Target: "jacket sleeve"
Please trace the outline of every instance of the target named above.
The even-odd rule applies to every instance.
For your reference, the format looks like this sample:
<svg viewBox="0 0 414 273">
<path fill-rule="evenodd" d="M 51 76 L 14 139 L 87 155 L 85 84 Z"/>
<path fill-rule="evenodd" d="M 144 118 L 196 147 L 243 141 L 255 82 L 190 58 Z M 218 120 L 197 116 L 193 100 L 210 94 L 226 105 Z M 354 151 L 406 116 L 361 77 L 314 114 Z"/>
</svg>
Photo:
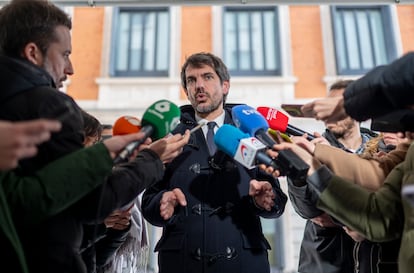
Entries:
<svg viewBox="0 0 414 273">
<path fill-rule="evenodd" d="M 407 143 L 399 144 L 396 149 L 377 159 L 362 159 L 359 155 L 345 152 L 342 150 L 328 145 L 318 144 L 315 146 L 314 157 L 327 166 L 333 173 L 365 188 L 371 190 L 376 190 L 382 186 L 386 177 L 393 168 L 404 160 L 409 144 Z"/>
<path fill-rule="evenodd" d="M 401 184 L 404 173 L 403 168 L 404 162 L 395 168 L 387 178 L 383 186 L 377 192 L 371 192 L 345 179 L 334 175 L 324 166 L 319 169 L 308 178 L 309 185 L 318 197 L 315 201 L 318 208 L 325 211 L 350 228 L 361 233 L 369 240 L 379 242 L 392 240 L 400 237 L 402 231 L 404 218 L 401 200 Z"/>
<path fill-rule="evenodd" d="M 414 79 L 413 75 L 414 67 L 414 51 L 405 55 L 388 65 L 375 68 L 358 80 L 349 85 L 344 92 L 344 106 L 347 113 L 353 118 L 359 121 L 363 121 L 370 118 L 374 118 L 405 107 L 414 103 Z M 372 102 L 372 98 L 375 98 L 375 103 Z"/>
<path fill-rule="evenodd" d="M 315 146 L 314 157 L 329 168 L 335 174 L 364 187 L 371 190 L 375 190 L 382 186 L 386 176 L 378 161 L 374 160 L 369 160 L 361 158 L 358 154 L 348 153 L 338 148 L 322 144 L 318 144 Z"/>
<path fill-rule="evenodd" d="M 29 223 L 37 222 L 54 215 L 69 207 L 94 189 L 104 181 L 104 177 L 110 173 L 112 168 L 112 160 L 107 150 L 103 144 L 98 144 L 92 147 L 80 150 L 59 159 L 47 165 L 31 176 L 23 176 L 17 175 L 13 170 L 2 174 L 1 182 L 4 189 L 13 214 L 19 216 L 19 221 L 23 221 Z"/>
<path fill-rule="evenodd" d="M 386 175 L 397 165 L 404 160 L 409 145 L 408 143 L 399 144 L 396 149 L 385 155 L 377 161 L 373 159 L 369 160 L 362 158 L 356 154 L 348 153 L 338 148 L 322 144 L 317 144 L 314 153 L 314 157 L 320 161 L 333 173 L 343 178 L 343 183 L 350 182 L 361 186 L 371 191 L 378 190 L 384 183 Z M 322 214 L 322 210 L 316 207 L 315 194 L 307 184 L 303 185 L 295 185 L 292 180 L 288 178 L 289 194 L 293 206 L 296 212 L 302 217 L 306 219 L 310 219 Z"/>
<path fill-rule="evenodd" d="M 162 178 L 164 173 L 164 166 L 158 155 L 150 149 L 146 149 L 141 151 L 135 159 L 129 162 L 116 166 L 111 173 L 106 179 L 105 183 L 87 195 L 74 206 L 74 211 L 83 222 L 88 224 L 100 223 L 111 213 L 115 210 L 127 205 L 131 202 L 146 188 Z"/>
<path fill-rule="evenodd" d="M 314 200 L 309 196 L 313 193 L 309 189 L 307 184 L 301 185 L 296 185 L 289 177 L 287 178 L 288 184 L 288 193 L 293 207 L 296 212 L 300 216 L 305 219 L 311 219 L 324 213 L 323 211 L 317 208 Z"/>
<path fill-rule="evenodd" d="M 162 227 L 169 222 L 174 220 L 175 215 L 173 215 L 171 219 L 167 221 L 162 218 L 160 214 L 160 203 L 162 196 L 167 190 L 167 186 L 166 177 L 149 188 L 145 190 L 145 191 L 142 197 L 142 202 L 141 206 L 142 210 L 142 214 L 147 221 L 151 224 L 157 226 Z M 177 206 L 177 208 L 180 209 L 180 206 Z"/>
</svg>

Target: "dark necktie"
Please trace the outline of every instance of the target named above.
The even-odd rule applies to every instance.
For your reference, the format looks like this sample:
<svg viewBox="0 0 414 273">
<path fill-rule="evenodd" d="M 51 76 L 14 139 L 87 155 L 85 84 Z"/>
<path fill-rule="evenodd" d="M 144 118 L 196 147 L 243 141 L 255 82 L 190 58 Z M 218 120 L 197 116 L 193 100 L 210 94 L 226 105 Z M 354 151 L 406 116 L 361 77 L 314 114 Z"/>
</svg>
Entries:
<svg viewBox="0 0 414 273">
<path fill-rule="evenodd" d="M 214 155 L 214 154 L 216 151 L 216 146 L 214 142 L 214 129 L 216 125 L 216 122 L 212 121 L 207 123 L 208 129 L 206 137 L 207 143 L 210 153 L 210 155 Z"/>
</svg>

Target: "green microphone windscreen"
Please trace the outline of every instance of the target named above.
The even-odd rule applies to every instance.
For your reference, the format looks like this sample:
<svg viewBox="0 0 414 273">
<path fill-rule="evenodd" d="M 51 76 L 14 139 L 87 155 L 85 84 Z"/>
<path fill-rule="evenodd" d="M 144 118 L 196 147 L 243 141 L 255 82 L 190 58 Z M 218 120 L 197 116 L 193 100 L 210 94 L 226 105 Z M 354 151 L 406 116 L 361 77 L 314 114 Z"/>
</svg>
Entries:
<svg viewBox="0 0 414 273">
<path fill-rule="evenodd" d="M 165 136 L 169 133 L 176 128 L 180 121 L 180 117 L 181 113 L 179 107 L 173 103 L 167 100 L 159 100 L 152 104 L 145 112 L 142 118 L 141 125 L 142 127 L 147 126 L 151 126 L 153 130 L 151 137 L 154 141 Z"/>
</svg>

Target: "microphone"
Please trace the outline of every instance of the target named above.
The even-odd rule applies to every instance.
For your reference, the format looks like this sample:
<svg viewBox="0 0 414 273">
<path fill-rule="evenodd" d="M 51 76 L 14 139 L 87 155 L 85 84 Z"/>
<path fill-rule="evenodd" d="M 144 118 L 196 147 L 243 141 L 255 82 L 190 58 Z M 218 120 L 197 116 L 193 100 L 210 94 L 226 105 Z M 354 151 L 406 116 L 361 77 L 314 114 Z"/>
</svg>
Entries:
<svg viewBox="0 0 414 273">
<path fill-rule="evenodd" d="M 237 105 L 232 108 L 232 118 L 237 127 L 243 132 L 255 137 L 259 139 L 263 143 L 271 149 L 276 143 L 272 137 L 267 133 L 268 129 L 268 123 L 266 120 L 257 110 L 250 106 L 246 105 Z"/>
<path fill-rule="evenodd" d="M 275 170 L 279 168 L 275 162 L 265 153 L 266 146 L 262 143 L 256 138 L 249 135 L 243 132 L 237 128 L 229 124 L 225 124 L 219 128 L 215 134 L 214 141 L 218 149 L 222 151 L 226 154 L 233 158 L 245 167 L 249 169 L 255 168 L 257 164 L 264 164 L 273 167 Z"/>
<path fill-rule="evenodd" d="M 138 118 L 131 116 L 125 115 L 127 116 L 122 116 L 116 120 L 113 126 L 112 131 L 114 136 L 119 135 L 123 135 L 127 134 L 136 133 L 140 131 L 141 127 L 141 122 Z"/>
<path fill-rule="evenodd" d="M 264 116 L 267 121 L 269 126 L 271 129 L 280 131 L 280 132 L 289 134 L 295 136 L 301 136 L 305 134 L 307 134 L 307 139 L 310 141 L 316 138 L 313 134 L 308 133 L 300 129 L 289 124 L 288 123 L 289 118 L 286 115 L 274 108 L 266 107 L 258 107 L 257 110 L 260 114 Z"/>
<path fill-rule="evenodd" d="M 144 113 L 141 123 L 141 130 L 138 132 L 143 132 L 144 136 L 141 140 L 135 141 L 127 145 L 118 155 L 113 162 L 116 164 L 127 161 L 135 149 L 145 142 L 146 138 L 150 137 L 154 140 L 160 139 L 165 136 L 171 131 L 178 125 L 180 121 L 180 117 L 181 113 L 179 107 L 173 103 L 167 100 L 159 100 L 152 104 Z"/>
<path fill-rule="evenodd" d="M 265 144 L 268 148 L 272 148 L 276 143 L 274 139 L 268 134 L 268 123 L 264 117 L 255 109 L 246 105 L 239 105 L 232 108 L 232 116 L 235 123 L 243 132 L 256 137 Z M 278 151 L 278 156 L 276 160 L 281 175 L 287 175 L 293 179 L 302 179 L 306 177 L 309 167 L 304 161 L 291 150 L 284 150 Z"/>
</svg>

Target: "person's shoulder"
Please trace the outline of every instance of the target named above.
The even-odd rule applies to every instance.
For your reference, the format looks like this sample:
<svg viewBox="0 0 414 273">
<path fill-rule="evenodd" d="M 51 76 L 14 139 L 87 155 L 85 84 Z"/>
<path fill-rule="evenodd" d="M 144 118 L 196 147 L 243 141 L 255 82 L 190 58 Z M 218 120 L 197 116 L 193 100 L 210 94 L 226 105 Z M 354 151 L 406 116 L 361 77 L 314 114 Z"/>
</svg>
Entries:
<svg viewBox="0 0 414 273">
<path fill-rule="evenodd" d="M 27 96 L 32 98 L 36 98 L 40 97 L 44 99 L 57 98 L 57 99 L 66 100 L 70 98 L 71 97 L 63 92 L 62 92 L 51 86 L 44 85 L 41 85 L 37 86 L 33 86 L 27 89 L 26 92 L 23 92 L 22 95 Z"/>
</svg>

